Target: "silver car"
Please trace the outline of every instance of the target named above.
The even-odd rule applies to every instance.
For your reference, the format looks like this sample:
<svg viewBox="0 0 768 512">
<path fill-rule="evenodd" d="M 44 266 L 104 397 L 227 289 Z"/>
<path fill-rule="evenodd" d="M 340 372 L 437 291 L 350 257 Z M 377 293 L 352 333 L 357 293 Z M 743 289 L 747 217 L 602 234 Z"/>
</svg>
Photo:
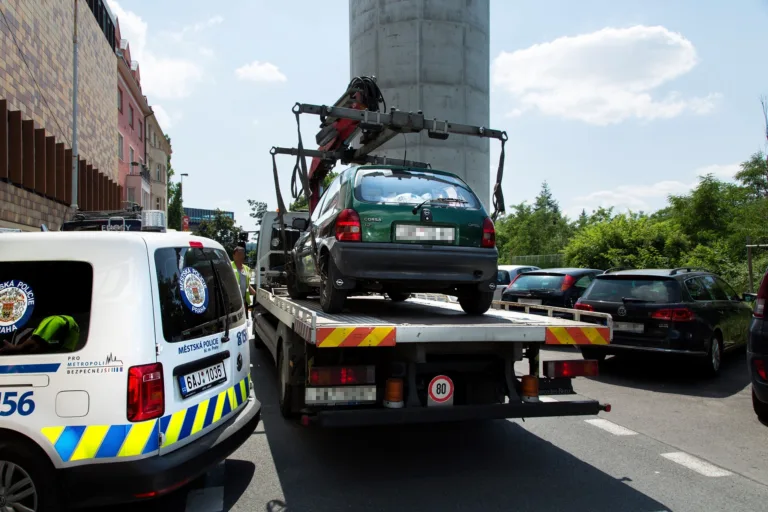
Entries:
<svg viewBox="0 0 768 512">
<path fill-rule="evenodd" d="M 501 300 L 502 294 L 506 288 L 519 274 L 536 270 L 540 270 L 540 268 L 536 266 L 516 265 L 499 265 L 497 275 L 497 286 L 494 292 L 493 300 Z"/>
</svg>

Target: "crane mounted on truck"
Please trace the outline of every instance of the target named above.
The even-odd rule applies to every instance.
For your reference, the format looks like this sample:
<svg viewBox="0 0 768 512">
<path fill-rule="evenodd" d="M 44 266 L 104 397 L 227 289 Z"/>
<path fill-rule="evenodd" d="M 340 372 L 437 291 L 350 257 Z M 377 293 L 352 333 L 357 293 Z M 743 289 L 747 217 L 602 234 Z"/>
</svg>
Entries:
<svg viewBox="0 0 768 512">
<path fill-rule="evenodd" d="M 373 156 L 371 152 L 398 133 L 426 132 L 441 140 L 452 134 L 496 138 L 502 142 L 501 160 L 494 190 L 494 218 L 504 211 L 501 184 L 506 133 L 496 130 L 429 119 L 421 113 L 381 112 L 381 97 L 371 85 L 374 79 L 356 79 L 335 106 L 297 104 L 292 108 L 299 127 L 298 148 L 271 148 L 279 210 L 265 214 L 257 248 L 257 292 L 253 326 L 255 344 L 267 348 L 278 368 L 280 410 L 285 417 L 299 417 L 304 425 L 343 426 L 468 420 L 501 418 L 591 415 L 610 410 L 610 405 L 582 399 L 540 401 L 539 395 L 573 394 L 572 377 L 597 375 L 597 361 L 546 361 L 543 373 L 539 353 L 544 345 L 608 344 L 612 336 L 611 315 L 560 308 L 494 302 L 492 310 L 481 316 L 465 316 L 455 302 L 412 298 L 399 302 L 376 295 L 348 299 L 341 314 L 325 314 L 316 301 L 290 299 L 284 281 L 290 272 L 292 244 L 308 225 L 310 213 L 320 199 L 322 179 L 338 162 L 357 164 L 390 164 L 426 168 L 428 164 Z M 287 212 L 280 190 L 275 155 L 296 155 L 292 184 L 293 198 L 304 193 L 310 212 Z M 303 148 L 299 120 L 301 113 L 321 116 L 321 129 L 317 135 L 318 151 Z M 524 359 L 529 363 L 524 370 L 514 366 Z M 314 158 L 308 172 L 305 157 Z"/>
</svg>

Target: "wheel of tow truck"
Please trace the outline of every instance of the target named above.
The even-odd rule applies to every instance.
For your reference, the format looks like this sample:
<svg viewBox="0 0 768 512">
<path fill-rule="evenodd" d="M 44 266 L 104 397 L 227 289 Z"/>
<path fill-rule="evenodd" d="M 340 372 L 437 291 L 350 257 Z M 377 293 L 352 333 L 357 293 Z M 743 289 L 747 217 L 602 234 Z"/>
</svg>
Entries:
<svg viewBox="0 0 768 512">
<path fill-rule="evenodd" d="M 599 362 L 597 363 L 601 363 L 606 360 L 607 355 L 603 352 L 589 347 L 579 347 L 580 351 L 584 360 L 595 360 Z"/>
<path fill-rule="evenodd" d="M 336 314 L 342 312 L 346 298 L 346 290 L 336 289 L 332 281 L 332 276 L 339 275 L 333 258 L 329 255 L 327 258 L 326 268 L 320 274 L 321 279 L 320 290 L 320 303 L 321 307 L 325 313 Z"/>
<path fill-rule="evenodd" d="M 471 292 L 459 295 L 458 302 L 466 314 L 471 315 L 482 315 L 489 309 L 493 300 L 493 292 L 486 292 L 478 290 L 475 290 Z"/>
<path fill-rule="evenodd" d="M 281 415 L 287 419 L 293 418 L 294 412 L 292 408 L 294 387 L 289 384 L 290 376 L 290 361 L 288 357 L 284 352 L 282 342 L 278 349 L 278 358 L 279 398 L 279 403 Z"/>
<path fill-rule="evenodd" d="M 707 356 L 702 363 L 702 369 L 705 376 L 712 377 L 716 377 L 719 375 L 721 367 L 723 350 L 723 343 L 719 334 L 715 333 L 711 339 L 710 346 Z"/>
<path fill-rule="evenodd" d="M 34 455 L 38 451 L 26 447 L 21 443 L 10 440 L 0 441 L 0 510 L 57 511 L 61 509 L 57 494 L 56 478 L 53 469 L 48 461 L 43 459 L 42 454 Z"/>
<path fill-rule="evenodd" d="M 387 292 L 387 295 L 391 301 L 396 302 L 402 302 L 406 300 L 410 297 L 410 293 L 396 292 Z"/>
<path fill-rule="evenodd" d="M 761 401 L 757 397 L 753 387 L 752 392 L 752 399 L 753 409 L 759 420 L 768 423 L 768 404 Z"/>
</svg>

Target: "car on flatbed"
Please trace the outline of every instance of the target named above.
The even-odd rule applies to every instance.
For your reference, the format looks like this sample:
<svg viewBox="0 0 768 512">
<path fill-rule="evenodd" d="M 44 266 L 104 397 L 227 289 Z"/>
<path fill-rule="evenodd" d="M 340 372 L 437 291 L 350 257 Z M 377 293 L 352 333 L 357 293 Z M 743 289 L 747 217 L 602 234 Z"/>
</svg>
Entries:
<svg viewBox="0 0 768 512">
<path fill-rule="evenodd" d="M 385 293 L 393 302 L 405 301 L 411 293 L 442 293 L 456 296 L 465 313 L 479 315 L 489 310 L 496 287 L 498 252 L 496 248 L 494 224 L 480 201 L 466 183 L 451 173 L 430 169 L 367 165 L 351 167 L 341 172 L 321 197 L 311 216 L 308 229 L 298 240 L 292 252 L 295 275 L 289 275 L 288 290 L 291 297 L 299 299 L 318 292 L 322 309 L 325 313 L 341 313 L 348 296 L 369 292 Z"/>
<path fill-rule="evenodd" d="M 614 338 L 609 347 L 581 347 L 585 358 L 602 360 L 609 354 L 640 352 L 687 356 L 696 359 L 705 373 L 715 375 L 719 374 L 723 354 L 745 345 L 751 313 L 751 306 L 724 279 L 706 270 L 687 267 L 671 269 L 622 270 L 599 274 L 575 306 L 577 310 L 610 313 L 614 321 Z"/>
</svg>

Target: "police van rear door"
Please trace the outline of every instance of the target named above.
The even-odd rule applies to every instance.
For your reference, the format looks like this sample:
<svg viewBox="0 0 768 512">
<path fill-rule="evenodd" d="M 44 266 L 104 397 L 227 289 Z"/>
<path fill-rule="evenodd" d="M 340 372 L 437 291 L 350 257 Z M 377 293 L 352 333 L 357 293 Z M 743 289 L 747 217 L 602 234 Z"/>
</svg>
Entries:
<svg viewBox="0 0 768 512">
<path fill-rule="evenodd" d="M 155 307 L 155 326 L 158 355 L 157 360 L 163 367 L 165 398 L 165 412 L 160 422 L 160 454 L 168 453 L 185 445 L 206 434 L 236 413 L 247 401 L 250 385 L 249 378 L 250 359 L 245 314 L 239 290 L 228 255 L 220 245 L 208 239 L 179 235 L 147 237 L 154 284 L 159 296 Z"/>
</svg>

